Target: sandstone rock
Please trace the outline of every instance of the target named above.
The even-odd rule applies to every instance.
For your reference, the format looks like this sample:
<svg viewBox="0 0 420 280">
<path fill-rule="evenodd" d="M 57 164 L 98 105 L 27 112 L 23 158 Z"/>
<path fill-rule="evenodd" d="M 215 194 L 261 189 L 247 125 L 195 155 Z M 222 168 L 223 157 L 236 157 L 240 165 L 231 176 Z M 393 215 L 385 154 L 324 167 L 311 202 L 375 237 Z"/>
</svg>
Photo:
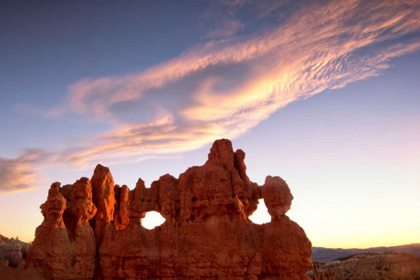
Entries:
<svg viewBox="0 0 420 280">
<path fill-rule="evenodd" d="M 128 206 L 129 200 L 129 191 L 128 187 L 124 184 L 121 188 L 118 184 L 114 188 L 116 202 L 115 206 L 113 223 L 116 228 L 120 230 L 125 228 L 128 225 L 129 221 L 128 211 L 129 205 Z"/>
<path fill-rule="evenodd" d="M 50 188 L 47 200 L 41 207 L 44 218 L 43 222 L 36 230 L 36 236 L 34 241 L 29 248 L 27 252 L 27 266 L 29 269 L 34 268 L 48 279 L 52 279 L 55 277 L 63 279 L 68 272 L 70 267 L 69 259 L 71 259 L 71 252 L 69 236 L 63 220 L 63 214 L 66 208 L 66 201 L 64 197 L 59 191 L 60 183 L 53 183 Z"/>
<path fill-rule="evenodd" d="M 23 259 L 23 255 L 26 251 L 27 246 L 28 244 L 19 240 L 14 238 L 7 238 L 1 235 L 0 236 L 0 261 L 3 261 L 3 264 L 6 264 L 11 267 L 16 268 L 22 263 Z"/>
<path fill-rule="evenodd" d="M 245 156 L 245 154 L 243 150 L 239 149 L 234 153 L 234 165 L 236 168 L 242 180 L 246 183 L 250 183 L 250 181 L 246 173 L 246 166 L 244 162 Z"/>
<path fill-rule="evenodd" d="M 290 209 L 293 197 L 288 186 L 284 180 L 277 176 L 273 177 L 271 176 L 267 176 L 264 184 L 262 188 L 262 196 L 267 207 L 267 209 L 273 220 L 274 219 L 278 219 L 285 215 L 286 212 Z"/>
<path fill-rule="evenodd" d="M 102 241 L 103 236 L 106 225 L 112 221 L 114 217 L 114 206 L 116 202 L 115 200 L 114 187 L 114 181 L 109 169 L 99 164 L 98 164 L 95 169 L 93 176 L 91 180 L 92 187 L 93 201 L 97 209 L 97 213 L 92 221 L 92 227 L 93 225 L 98 247 Z"/>
<path fill-rule="evenodd" d="M 8 264 L 10 267 L 17 268 L 22 261 L 23 261 L 22 254 L 20 248 L 21 247 L 13 247 L 13 246 L 6 249 L 6 256 L 5 258 L 10 261 L 9 262 Z"/>
<path fill-rule="evenodd" d="M 360 254 L 343 259 L 331 261 L 323 265 L 315 262 L 313 271 L 309 272 L 308 275 L 315 280 L 343 280 L 347 279 L 358 280 L 370 279 L 391 280 L 415 280 L 420 279 L 420 258 L 415 256 L 404 253 L 366 253 Z"/>
<path fill-rule="evenodd" d="M 63 197 L 53 186 L 43 210 L 45 220 L 38 229 L 34 243 L 29 249 L 27 267 L 34 267 L 48 279 L 121 279 L 307 279 L 305 274 L 311 267 L 311 244 L 302 229 L 285 215 L 290 208 L 293 198 L 287 185 L 281 178 L 268 176 L 265 184 L 261 187 L 250 181 L 246 173 L 245 154 L 241 149 L 234 152 L 230 140 L 222 139 L 214 143 L 206 163 L 202 166 L 191 167 L 177 179 L 167 174 L 152 183 L 148 189 L 140 178 L 131 192 L 126 185 L 114 187 L 112 176 L 107 168 L 98 165 L 92 178 L 94 207 L 91 201 L 89 179 L 83 178 L 73 185 L 62 187 Z M 255 211 L 260 198 L 264 199 L 272 219 L 271 223 L 257 226 L 248 217 Z M 167 220 L 160 226 L 148 231 L 141 224 L 141 220 L 148 211 L 158 211 Z M 95 240 L 92 229 L 88 230 L 84 227 L 94 227 Z M 93 256 L 91 249 L 95 247 L 98 243 Z M 54 243 L 59 252 L 54 251 Z M 96 269 L 93 261 L 96 256 Z M 64 211 L 66 203 L 68 208 Z"/>
<path fill-rule="evenodd" d="M 82 178 L 73 185 L 66 185 L 60 189 L 60 183 L 55 183 L 51 186 L 46 204 L 41 205 L 42 212 L 44 216 L 44 222 L 36 229 L 36 236 L 34 241 L 27 251 L 27 262 L 26 267 L 35 269 L 47 279 L 92 279 L 94 275 L 96 248 L 94 232 L 88 221 L 93 218 L 96 212 L 96 208 L 92 202 L 92 188 L 88 178 Z"/>
<path fill-rule="evenodd" d="M 9 266 L 16 268 L 20 267 L 24 262 L 25 255 L 29 244 L 19 240 L 18 237 L 14 238 L 8 238 L 0 235 L 0 265 Z"/>
</svg>

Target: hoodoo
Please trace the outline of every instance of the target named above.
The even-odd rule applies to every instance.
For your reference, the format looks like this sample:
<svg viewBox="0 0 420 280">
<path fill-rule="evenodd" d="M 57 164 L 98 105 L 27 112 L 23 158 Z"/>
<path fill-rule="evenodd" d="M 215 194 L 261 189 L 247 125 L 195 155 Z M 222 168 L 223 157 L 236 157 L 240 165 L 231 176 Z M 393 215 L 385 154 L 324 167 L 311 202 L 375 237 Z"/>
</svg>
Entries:
<svg viewBox="0 0 420 280">
<path fill-rule="evenodd" d="M 202 166 L 191 167 L 177 179 L 168 174 L 161 177 L 147 189 L 140 178 L 132 191 L 126 186 L 116 185 L 108 168 L 98 165 L 91 180 L 83 177 L 74 184 L 61 187 L 58 182 L 52 185 L 46 202 L 41 206 L 44 222 L 37 228 L 35 240 L 27 251 L 27 267 L 35 269 L 47 279 L 285 279 L 307 279 L 305 273 L 311 269 L 311 244 L 302 228 L 285 215 L 290 208 L 293 197 L 286 182 L 279 177 L 267 176 L 264 186 L 259 186 L 248 179 L 244 162 L 245 154 L 241 149 L 234 152 L 230 140 L 222 139 L 214 142 L 206 163 Z M 257 209 L 258 201 L 262 197 L 272 218 L 270 223 L 258 225 L 249 220 L 249 216 Z M 161 226 L 148 230 L 141 226 L 141 221 L 149 211 L 158 211 L 166 220 Z"/>
</svg>

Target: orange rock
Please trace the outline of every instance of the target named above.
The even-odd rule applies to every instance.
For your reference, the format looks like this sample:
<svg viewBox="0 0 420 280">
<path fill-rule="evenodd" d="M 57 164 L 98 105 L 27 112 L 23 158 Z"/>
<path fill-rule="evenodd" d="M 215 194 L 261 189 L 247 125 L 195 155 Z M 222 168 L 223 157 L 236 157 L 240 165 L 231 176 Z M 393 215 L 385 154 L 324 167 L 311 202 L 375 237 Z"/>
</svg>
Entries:
<svg viewBox="0 0 420 280">
<path fill-rule="evenodd" d="M 113 224 L 114 224 L 116 228 L 120 230 L 125 228 L 129 223 L 128 209 L 129 199 L 129 191 L 128 187 L 124 184 L 121 188 L 118 184 L 114 187 L 116 203 L 115 205 L 114 216 Z"/>
<path fill-rule="evenodd" d="M 262 196 L 267 207 L 267 209 L 272 219 L 279 219 L 290 209 L 293 197 L 288 186 L 284 180 L 277 176 L 273 177 L 271 176 L 267 176 L 264 184 L 262 188 Z"/>
<path fill-rule="evenodd" d="M 37 228 L 35 240 L 29 248 L 26 254 L 27 259 L 26 268 L 30 269 L 34 268 L 47 279 L 92 279 L 94 275 L 96 248 L 94 232 L 89 223 L 96 213 L 96 208 L 92 202 L 92 191 L 89 179 L 82 178 L 73 185 L 66 185 L 60 189 L 60 183 L 54 183 L 50 189 L 47 201 L 41 207 L 44 218 L 43 223 Z"/>
<path fill-rule="evenodd" d="M 177 179 L 167 174 L 152 183 L 151 188 L 145 188 L 144 182 L 139 179 L 134 190 L 129 191 L 127 187 L 113 186 L 112 174 L 104 167 L 98 165 L 92 178 L 93 190 L 93 201 L 98 209 L 95 216 L 90 215 L 92 208 L 87 200 L 84 205 L 90 209 L 84 212 L 78 208 L 79 203 L 68 195 L 64 195 L 71 207 L 67 214 L 53 209 L 55 223 L 58 224 L 63 214 L 65 224 L 61 227 L 67 235 L 54 235 L 50 233 L 37 233 L 35 241 L 28 252 L 28 267 L 35 267 L 49 280 L 58 275 L 64 279 L 81 279 L 85 276 L 94 274 L 95 279 L 201 279 L 307 279 L 305 274 L 311 267 L 311 244 L 302 229 L 285 215 L 290 208 L 293 198 L 287 185 L 281 178 L 268 176 L 265 184 L 261 187 L 250 181 L 246 173 L 245 153 L 241 150 L 234 152 L 230 140 L 222 139 L 215 142 L 208 157 L 207 162 L 202 166 L 191 167 Z M 64 253 L 67 245 L 79 242 L 76 235 L 67 234 L 74 224 L 78 227 L 86 221 L 81 216 L 90 218 L 99 245 L 96 249 L 96 269 L 92 266 L 90 274 L 83 274 L 85 268 L 77 270 L 79 274 L 75 277 L 75 268 L 62 257 L 54 261 L 54 266 L 41 262 L 34 252 L 38 252 L 48 259 L 47 251 L 52 248 L 42 243 L 47 241 L 43 236 L 49 236 L 49 241 L 63 239 Z M 273 222 L 263 225 L 255 225 L 248 217 L 255 211 L 260 198 L 264 198 Z M 149 210 L 160 212 L 166 220 L 161 226 L 148 230 L 141 226 L 141 220 Z M 67 275 L 61 272 L 53 275 L 47 269 L 57 270 L 60 265 L 68 271 Z M 71 193 L 71 189 L 78 187 L 77 183 L 63 189 L 63 193 Z M 74 257 L 71 245 L 66 257 Z M 84 255 L 83 260 L 90 264 L 92 259 Z M 46 207 L 44 216 L 46 221 L 50 214 Z M 95 240 L 91 239 L 92 245 L 83 244 L 90 248 L 95 245 Z M 87 178 L 78 184 L 89 185 Z M 50 195 L 46 204 L 50 205 Z"/>
<path fill-rule="evenodd" d="M 102 241 L 104 233 L 105 227 L 113 220 L 114 216 L 114 207 L 116 203 L 114 191 L 114 181 L 109 169 L 109 168 L 103 166 L 98 164 L 95 169 L 93 176 L 91 180 L 92 187 L 93 201 L 97 209 L 97 213 L 91 223 L 94 229 L 95 234 L 98 247 Z"/>
</svg>

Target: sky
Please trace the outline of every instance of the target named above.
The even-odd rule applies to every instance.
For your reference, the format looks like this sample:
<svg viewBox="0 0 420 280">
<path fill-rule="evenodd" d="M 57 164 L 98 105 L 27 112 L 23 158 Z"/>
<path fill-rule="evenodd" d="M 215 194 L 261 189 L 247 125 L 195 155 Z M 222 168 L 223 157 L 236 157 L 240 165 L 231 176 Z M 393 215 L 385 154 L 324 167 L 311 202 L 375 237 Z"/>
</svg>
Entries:
<svg viewBox="0 0 420 280">
<path fill-rule="evenodd" d="M 314 246 L 347 248 L 401 245 L 420 242 L 420 91 L 420 3 L 415 0 L 389 1 L 273 1 L 267 0 L 159 1 L 9 1 L 0 3 L 0 211 L 0 235 L 16 236 L 25 241 L 33 241 L 35 229 L 43 220 L 39 207 L 45 200 L 51 182 L 72 183 L 82 176 L 91 177 L 95 164 L 110 166 L 115 182 L 133 189 L 139 176 L 149 185 L 161 175 L 169 173 L 176 177 L 190 166 L 205 164 L 212 141 L 222 138 L 232 139 L 234 149 L 244 149 L 249 179 L 262 185 L 266 175 L 281 176 L 288 183 L 295 198 L 288 215 L 303 227 Z M 267 223 L 270 219 L 261 200 L 258 210 L 251 218 L 255 223 Z"/>
</svg>

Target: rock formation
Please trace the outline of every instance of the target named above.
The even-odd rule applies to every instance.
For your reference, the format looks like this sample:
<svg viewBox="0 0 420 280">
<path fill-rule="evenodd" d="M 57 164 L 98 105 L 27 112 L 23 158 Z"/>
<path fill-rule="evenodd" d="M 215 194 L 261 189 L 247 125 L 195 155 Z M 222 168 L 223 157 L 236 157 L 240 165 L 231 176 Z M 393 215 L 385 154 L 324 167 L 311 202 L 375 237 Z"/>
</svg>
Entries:
<svg viewBox="0 0 420 280">
<path fill-rule="evenodd" d="M 348 279 L 357 280 L 374 279 L 383 280 L 415 280 L 420 279 L 420 258 L 409 254 L 397 252 L 393 252 L 391 253 L 366 253 L 360 254 L 343 259 L 331 261 L 323 265 L 319 263 L 314 263 L 314 267 L 313 271 L 309 272 L 308 276 L 315 280 L 343 280 Z"/>
<path fill-rule="evenodd" d="M 268 176 L 263 187 L 251 182 L 246 174 L 245 154 L 241 149 L 234 152 L 230 140 L 221 139 L 214 143 L 207 161 L 203 166 L 190 168 L 177 179 L 168 174 L 161 177 L 147 189 L 140 178 L 132 191 L 126 186 L 115 185 L 109 169 L 98 164 L 91 181 L 84 177 L 74 184 L 60 188 L 59 182 L 52 185 L 46 203 L 41 206 L 45 221 L 37 228 L 35 240 L 27 252 L 27 267 L 35 269 L 47 279 L 240 279 L 307 279 L 306 273 L 311 267 L 311 244 L 302 228 L 284 215 L 290 208 L 293 197 L 285 181 L 278 177 Z M 272 218 L 270 223 L 259 225 L 250 222 L 249 217 L 256 209 L 260 198 L 263 198 Z M 160 226 L 148 231 L 140 223 L 148 211 L 158 211 L 167 220 Z"/>
<path fill-rule="evenodd" d="M 14 267 L 14 268 L 22 266 L 24 263 L 24 258 L 29 244 L 21 241 L 17 238 L 10 238 L 10 239 L 0 235 L 0 265 L 4 265 Z"/>
<path fill-rule="evenodd" d="M 27 268 L 34 268 L 47 279 L 92 279 L 94 275 L 96 251 L 96 243 L 94 232 L 89 223 L 96 213 L 96 208 L 92 201 L 92 187 L 89 179 L 82 178 L 73 185 L 67 185 L 60 188 L 60 183 L 53 183 L 50 189 L 47 200 L 41 207 L 44 218 L 44 222 L 36 229 L 36 236 L 34 241 L 27 251 Z"/>
<path fill-rule="evenodd" d="M 395 246 L 385 247 L 385 246 L 360 249 L 356 248 L 349 249 L 335 248 L 316 247 L 312 247 L 312 261 L 322 263 L 324 264 L 330 261 L 340 259 L 346 258 L 355 255 L 365 253 L 380 253 L 397 252 L 401 252 L 420 257 L 420 243 L 415 244 L 410 244 Z"/>
<path fill-rule="evenodd" d="M 95 168 L 94 174 L 91 180 L 93 197 L 93 201 L 97 208 L 97 212 L 94 218 L 91 223 L 95 233 L 96 239 L 96 244 L 99 246 L 102 241 L 107 224 L 113 221 L 114 215 L 115 196 L 114 191 L 114 181 L 109 169 L 100 165 Z"/>
</svg>

